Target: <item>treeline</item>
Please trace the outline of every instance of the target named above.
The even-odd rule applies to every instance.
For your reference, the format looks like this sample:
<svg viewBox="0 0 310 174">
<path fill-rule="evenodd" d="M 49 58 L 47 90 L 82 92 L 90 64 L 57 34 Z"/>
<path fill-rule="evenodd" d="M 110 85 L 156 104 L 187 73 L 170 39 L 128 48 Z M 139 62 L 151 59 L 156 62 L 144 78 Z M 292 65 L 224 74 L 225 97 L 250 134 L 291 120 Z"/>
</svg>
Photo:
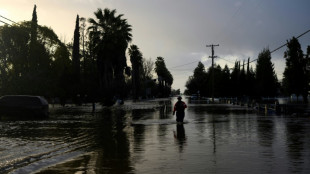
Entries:
<svg viewBox="0 0 310 174">
<path fill-rule="evenodd" d="M 14 94 L 37 95 L 45 96 L 47 99 L 58 98 L 63 105 L 68 99 L 78 104 L 82 101 L 87 102 L 100 102 L 104 105 L 110 106 L 117 100 L 123 100 L 129 97 L 136 99 L 143 97 L 165 97 L 170 95 L 173 78 L 171 74 L 167 69 L 163 58 L 158 56 L 155 63 L 148 59 L 143 58 L 142 54 L 136 45 L 132 45 L 127 49 L 132 39 L 132 28 L 122 14 L 117 15 L 116 10 L 104 9 L 99 9 L 94 13 L 95 17 L 87 19 L 81 18 L 77 15 L 75 26 L 73 42 L 68 44 L 62 43 L 52 29 L 47 27 L 38 25 L 36 6 L 33 7 L 32 20 L 11 25 L 5 25 L 0 27 L 0 95 Z M 129 54 L 132 67 L 127 65 L 127 51 Z M 153 74 L 154 70 L 160 78 L 155 78 Z"/>
<path fill-rule="evenodd" d="M 309 72 L 310 58 L 310 46 L 308 46 L 306 55 L 304 54 L 298 40 L 294 37 L 287 43 L 287 49 L 284 54 L 284 58 L 286 59 L 286 66 L 283 75 L 283 80 L 281 84 L 278 80 L 274 69 L 274 65 L 271 61 L 272 58 L 269 49 L 264 49 L 259 53 L 255 70 L 250 66 L 250 59 L 246 62 L 236 61 L 234 66 L 231 70 L 227 65 L 223 68 L 219 65 L 214 66 L 214 69 L 210 68 L 206 71 L 203 64 L 199 62 L 193 73 L 186 82 L 186 87 L 185 94 L 189 95 L 198 94 L 204 97 L 211 97 L 213 93 L 214 97 L 235 97 L 240 98 L 249 97 L 254 99 L 258 99 L 262 97 L 266 97 L 289 96 L 293 94 L 299 96 L 303 96 L 304 102 L 307 102 L 307 98 L 309 89 L 310 76 Z M 214 84 L 212 83 L 214 77 Z"/>
</svg>

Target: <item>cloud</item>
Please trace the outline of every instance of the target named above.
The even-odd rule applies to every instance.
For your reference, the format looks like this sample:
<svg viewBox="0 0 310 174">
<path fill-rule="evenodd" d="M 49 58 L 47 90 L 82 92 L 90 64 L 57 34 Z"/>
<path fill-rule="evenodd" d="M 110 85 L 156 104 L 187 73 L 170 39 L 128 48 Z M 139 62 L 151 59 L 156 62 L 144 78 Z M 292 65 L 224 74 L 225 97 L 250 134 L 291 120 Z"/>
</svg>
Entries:
<svg viewBox="0 0 310 174">
<path fill-rule="evenodd" d="M 206 62 L 210 59 L 208 55 L 204 54 L 204 56 L 203 54 L 200 60 L 202 61 L 200 62 Z"/>
</svg>

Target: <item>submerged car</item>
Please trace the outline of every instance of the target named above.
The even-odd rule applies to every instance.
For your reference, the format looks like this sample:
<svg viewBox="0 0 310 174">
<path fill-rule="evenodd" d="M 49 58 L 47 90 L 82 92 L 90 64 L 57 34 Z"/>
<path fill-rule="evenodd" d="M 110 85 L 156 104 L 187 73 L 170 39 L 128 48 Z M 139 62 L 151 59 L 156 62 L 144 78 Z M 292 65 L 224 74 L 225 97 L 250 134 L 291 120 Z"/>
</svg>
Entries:
<svg viewBox="0 0 310 174">
<path fill-rule="evenodd" d="M 5 115 L 25 117 L 38 118 L 43 118 L 48 117 L 49 112 L 48 109 L 48 103 L 44 98 L 40 96 L 20 95 L 5 95 L 0 98 L 0 115 Z"/>
</svg>

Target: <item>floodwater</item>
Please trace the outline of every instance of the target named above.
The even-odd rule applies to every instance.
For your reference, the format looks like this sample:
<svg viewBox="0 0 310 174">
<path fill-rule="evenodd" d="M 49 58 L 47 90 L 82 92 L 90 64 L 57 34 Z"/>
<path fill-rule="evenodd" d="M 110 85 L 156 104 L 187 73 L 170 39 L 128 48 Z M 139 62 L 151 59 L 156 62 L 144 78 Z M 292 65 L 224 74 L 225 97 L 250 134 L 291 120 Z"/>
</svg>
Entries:
<svg viewBox="0 0 310 174">
<path fill-rule="evenodd" d="M 50 118 L 43 120 L 10 120 L 4 119 L 0 120 L 0 173 L 11 173 L 15 174 L 22 173 L 52 174 L 114 173 L 118 174 L 127 173 L 163 173 L 167 174 L 184 173 L 275 173 L 310 173 L 310 117 L 279 116 L 273 115 L 269 116 L 259 115 L 253 111 L 243 107 L 228 105 L 189 104 L 186 111 L 185 124 L 181 125 L 176 124 L 170 109 L 171 105 L 166 108 L 158 108 L 158 102 L 145 102 L 132 106 L 128 105 L 111 109 L 102 109 L 98 108 L 96 113 L 91 113 L 91 106 L 73 107 L 63 108 L 59 107 L 51 108 Z M 177 100 L 173 99 L 172 104 Z"/>
</svg>

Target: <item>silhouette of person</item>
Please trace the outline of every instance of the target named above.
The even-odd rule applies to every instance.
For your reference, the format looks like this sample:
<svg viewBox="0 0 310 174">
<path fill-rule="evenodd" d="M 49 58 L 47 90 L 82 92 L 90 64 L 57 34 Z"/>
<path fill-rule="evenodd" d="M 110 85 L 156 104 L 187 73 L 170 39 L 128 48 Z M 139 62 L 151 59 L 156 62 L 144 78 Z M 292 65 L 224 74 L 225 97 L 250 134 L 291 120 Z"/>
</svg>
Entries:
<svg viewBox="0 0 310 174">
<path fill-rule="evenodd" d="M 176 102 L 174 106 L 173 114 L 174 116 L 176 112 L 176 121 L 179 123 L 183 123 L 184 117 L 185 117 L 185 113 L 184 111 L 186 107 L 187 109 L 187 104 L 186 106 L 185 102 L 181 101 L 182 99 L 182 98 L 180 95 L 177 99 L 179 100 Z"/>
</svg>

